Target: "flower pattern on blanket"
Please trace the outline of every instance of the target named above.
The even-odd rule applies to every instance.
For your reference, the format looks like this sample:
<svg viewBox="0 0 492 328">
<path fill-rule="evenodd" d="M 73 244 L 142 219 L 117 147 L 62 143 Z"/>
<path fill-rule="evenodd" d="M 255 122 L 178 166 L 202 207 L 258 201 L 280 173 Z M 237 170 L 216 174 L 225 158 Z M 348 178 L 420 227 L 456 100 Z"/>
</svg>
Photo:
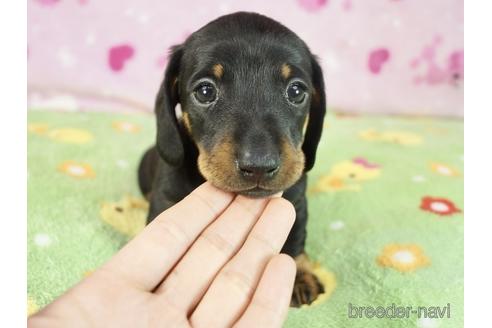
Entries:
<svg viewBox="0 0 492 328">
<path fill-rule="evenodd" d="M 86 144 L 93 141 L 94 137 L 90 131 L 83 129 L 66 127 L 64 128 L 54 128 L 50 129 L 49 125 L 45 123 L 39 122 L 29 123 L 27 127 L 29 133 L 47 137 L 54 141 L 62 143 L 77 144 Z"/>
<path fill-rule="evenodd" d="M 148 209 L 148 203 L 143 199 L 130 196 L 126 196 L 116 202 L 106 202 L 102 204 L 100 211 L 100 216 L 103 221 L 121 233 L 130 237 L 134 236 L 143 229 L 146 223 L 146 217 Z"/>
<path fill-rule="evenodd" d="M 35 122 L 33 122 L 28 124 L 28 132 L 31 133 L 41 135 L 45 134 L 47 131 L 49 126 L 45 123 Z"/>
<path fill-rule="evenodd" d="M 28 295 L 27 302 L 27 315 L 29 316 L 35 313 L 39 310 L 39 308 L 34 299 L 29 296 Z"/>
<path fill-rule="evenodd" d="M 426 211 L 442 216 L 447 216 L 452 215 L 461 211 L 453 202 L 447 199 L 439 197 L 433 197 L 427 196 L 422 198 L 420 208 L 425 211 Z"/>
<path fill-rule="evenodd" d="M 48 137 L 56 141 L 66 143 L 83 144 L 91 142 L 93 138 L 92 134 L 87 130 L 72 128 L 62 128 L 58 129 L 53 129 L 48 132 Z"/>
<path fill-rule="evenodd" d="M 420 246 L 413 244 L 406 245 L 398 244 L 389 244 L 385 246 L 377 260 L 377 262 L 380 266 L 392 268 L 401 272 L 412 272 L 419 268 L 429 265 L 430 261 L 424 253 Z"/>
<path fill-rule="evenodd" d="M 65 161 L 58 166 L 58 170 L 63 173 L 72 177 L 79 178 L 93 178 L 95 177 L 95 173 L 91 165 L 85 163 L 81 163 L 73 161 Z"/>
<path fill-rule="evenodd" d="M 381 172 L 380 165 L 371 163 L 366 159 L 362 157 L 358 157 L 353 159 L 340 162 L 336 164 L 331 168 L 330 173 L 320 178 L 312 190 L 315 192 L 322 192 L 329 191 L 333 192 L 338 191 L 361 191 L 361 184 L 366 181 L 374 179 L 380 176 Z"/>
<path fill-rule="evenodd" d="M 391 143 L 408 146 L 417 145 L 422 143 L 423 139 L 422 137 L 414 133 L 402 131 L 378 131 L 374 129 L 368 129 L 363 131 L 358 134 L 363 140 L 379 142 Z"/>
<path fill-rule="evenodd" d="M 136 124 L 130 122 L 122 121 L 116 121 L 112 123 L 112 126 L 116 131 L 126 133 L 136 133 L 140 131 L 140 127 Z"/>
<path fill-rule="evenodd" d="M 436 162 L 432 162 L 431 161 L 430 166 L 431 171 L 439 175 L 445 176 L 454 177 L 460 176 L 460 172 L 458 170 L 451 166 L 443 163 Z"/>
<path fill-rule="evenodd" d="M 462 294 L 458 287 L 446 290 L 449 286 L 463 287 L 462 267 L 463 193 L 463 150 L 461 122 L 431 118 L 406 118 L 386 117 L 379 120 L 363 115 L 342 114 L 337 116 L 330 111 L 326 120 L 331 124 L 325 132 L 318 148 L 316 166 L 307 174 L 310 179 L 308 197 L 309 214 L 306 249 L 315 259 L 313 271 L 325 290 L 311 305 L 290 311 L 286 327 L 349 327 L 353 320 L 346 321 L 346 313 L 334 305 L 350 300 L 366 303 L 375 301 L 384 304 L 397 292 L 402 304 L 413 304 L 420 299 L 434 299 L 438 302 L 451 302 L 460 308 L 462 304 Z M 75 113 L 37 110 L 28 112 L 28 266 L 28 315 L 43 308 L 76 282 L 88 276 L 145 226 L 148 204 L 140 194 L 136 177 L 137 166 L 144 150 L 155 141 L 155 122 L 150 115 L 136 115 L 79 112 Z M 447 327 L 463 327 L 457 314 Z M 359 137 L 360 130 L 375 130 L 367 139 Z M 448 132 L 439 134 L 426 131 L 427 127 L 434 127 Z M 379 327 L 373 320 L 367 327 Z M 319 321 L 319 325 L 311 325 L 311 320 Z M 396 132 L 396 141 L 390 137 Z"/>
</svg>

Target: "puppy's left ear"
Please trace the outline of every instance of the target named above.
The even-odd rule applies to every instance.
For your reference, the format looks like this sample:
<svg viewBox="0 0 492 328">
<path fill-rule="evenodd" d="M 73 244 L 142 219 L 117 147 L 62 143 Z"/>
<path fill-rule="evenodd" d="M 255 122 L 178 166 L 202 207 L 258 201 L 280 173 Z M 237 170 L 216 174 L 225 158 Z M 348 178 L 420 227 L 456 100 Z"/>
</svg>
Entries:
<svg viewBox="0 0 492 328">
<path fill-rule="evenodd" d="M 326 110 L 326 104 L 324 82 L 322 70 L 315 57 L 311 56 L 312 76 L 312 83 L 314 87 L 314 91 L 312 95 L 307 128 L 305 133 L 304 140 L 302 147 L 305 157 L 305 172 L 311 170 L 314 165 L 315 161 L 317 147 L 320 140 L 323 128 L 323 121 Z"/>
<path fill-rule="evenodd" d="M 155 111 L 157 119 L 157 138 L 156 143 L 158 152 L 161 158 L 173 166 L 181 166 L 184 156 L 183 134 L 180 129 L 175 112 L 175 108 L 179 101 L 178 81 L 183 50 L 181 46 L 174 46 L 171 51 L 170 58 L 166 68 L 165 75 L 156 99 L 155 107 Z"/>
</svg>

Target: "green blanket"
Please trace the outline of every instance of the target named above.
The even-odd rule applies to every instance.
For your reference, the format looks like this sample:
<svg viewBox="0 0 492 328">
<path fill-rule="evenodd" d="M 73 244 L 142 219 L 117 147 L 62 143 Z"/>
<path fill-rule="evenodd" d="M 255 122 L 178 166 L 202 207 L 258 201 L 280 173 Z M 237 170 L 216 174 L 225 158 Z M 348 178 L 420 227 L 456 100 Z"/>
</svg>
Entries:
<svg viewBox="0 0 492 328">
<path fill-rule="evenodd" d="M 463 321 L 463 121 L 457 120 L 435 119 L 420 117 L 361 116 L 332 114 L 327 117 L 315 167 L 309 174 L 309 211 L 307 252 L 317 264 L 317 272 L 327 291 L 314 305 L 290 310 L 285 327 L 462 327 Z M 50 302 L 107 260 L 144 226 L 147 205 L 140 195 L 137 184 L 136 169 L 141 155 L 154 140 L 154 118 L 147 114 L 72 113 L 32 110 L 28 114 L 28 311 L 32 313 Z"/>
</svg>

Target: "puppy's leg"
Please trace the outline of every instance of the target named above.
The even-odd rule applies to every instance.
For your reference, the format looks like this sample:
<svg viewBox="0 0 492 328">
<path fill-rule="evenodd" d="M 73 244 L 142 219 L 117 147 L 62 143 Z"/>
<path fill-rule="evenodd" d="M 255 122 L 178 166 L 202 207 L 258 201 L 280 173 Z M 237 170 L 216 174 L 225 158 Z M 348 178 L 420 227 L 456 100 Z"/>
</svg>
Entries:
<svg viewBox="0 0 492 328">
<path fill-rule="evenodd" d="M 153 182 L 155 177 L 156 172 L 158 163 L 158 155 L 155 145 L 145 152 L 140 162 L 138 169 L 138 181 L 140 189 L 145 198 L 150 202 Z"/>
<path fill-rule="evenodd" d="M 299 307 L 304 304 L 311 304 L 318 296 L 324 292 L 324 288 L 316 276 L 314 275 L 312 263 L 304 251 L 304 247 L 306 236 L 307 210 L 307 202 L 304 193 L 299 200 L 294 203 L 296 210 L 296 220 L 292 229 L 282 250 L 282 252 L 290 255 L 296 260 L 297 270 L 291 302 L 291 306 L 295 307 Z"/>
<path fill-rule="evenodd" d="M 297 269 L 293 292 L 291 302 L 291 306 L 295 307 L 299 307 L 304 304 L 311 304 L 320 294 L 324 293 L 324 288 L 315 274 L 314 276 L 312 263 L 304 252 L 295 258 Z"/>
<path fill-rule="evenodd" d="M 148 224 L 154 219 L 162 212 L 176 204 L 176 202 L 170 201 L 166 198 L 165 194 L 161 192 L 158 191 L 160 190 L 155 190 L 151 193 L 150 198 L 150 203 L 149 210 L 147 218 L 147 224 Z"/>
<path fill-rule="evenodd" d="M 159 159 L 156 167 L 151 189 L 148 193 L 150 205 L 147 221 L 149 223 L 160 214 L 167 209 L 173 206 L 180 201 L 190 193 L 204 181 L 203 178 L 196 179 L 192 179 L 193 175 L 183 169 L 179 168 L 177 169 L 169 166 L 163 161 Z"/>
</svg>

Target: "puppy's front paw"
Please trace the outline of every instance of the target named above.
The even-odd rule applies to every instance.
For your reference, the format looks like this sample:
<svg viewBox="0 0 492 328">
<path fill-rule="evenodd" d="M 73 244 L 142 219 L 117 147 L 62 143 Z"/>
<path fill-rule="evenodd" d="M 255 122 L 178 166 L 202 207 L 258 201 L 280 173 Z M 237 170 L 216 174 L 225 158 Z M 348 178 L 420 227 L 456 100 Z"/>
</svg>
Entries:
<svg viewBox="0 0 492 328">
<path fill-rule="evenodd" d="M 323 286 L 312 270 L 312 264 L 304 253 L 295 258 L 297 266 L 296 276 L 293 291 L 291 302 L 291 307 L 299 307 L 304 304 L 311 304 L 320 294 L 324 293 L 324 288 Z"/>
<path fill-rule="evenodd" d="M 291 307 L 299 307 L 304 304 L 311 304 L 320 294 L 324 293 L 324 288 L 318 279 L 312 272 L 306 271 L 302 269 L 298 269 L 296 275 L 291 302 Z"/>
</svg>

